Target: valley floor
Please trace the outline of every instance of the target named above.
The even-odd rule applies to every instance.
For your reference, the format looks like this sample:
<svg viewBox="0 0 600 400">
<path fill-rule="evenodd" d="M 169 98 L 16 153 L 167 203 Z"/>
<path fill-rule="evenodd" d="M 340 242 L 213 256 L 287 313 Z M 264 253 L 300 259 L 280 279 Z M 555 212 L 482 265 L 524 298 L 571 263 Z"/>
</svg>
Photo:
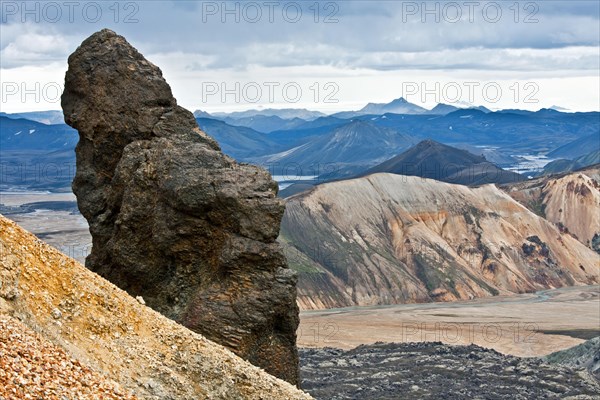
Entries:
<svg viewBox="0 0 600 400">
<path fill-rule="evenodd" d="M 298 347 L 333 347 L 343 349 L 351 349 L 360 345 L 378 342 L 441 342 L 454 345 L 467 345 L 473 343 L 482 347 L 493 349 L 504 354 L 526 357 L 540 356 L 574 346 L 600 334 L 600 285 L 571 287 L 512 296 L 503 296 L 451 303 L 410 304 L 389 306 L 359 307 L 301 312 L 298 339 Z"/>
<path fill-rule="evenodd" d="M 66 255 L 84 264 L 85 259 L 91 250 L 92 239 L 89 231 L 87 222 L 77 209 L 76 199 L 73 193 L 21 192 L 0 192 L 0 213 L 13 221 L 45 242 L 51 245 Z"/>
</svg>

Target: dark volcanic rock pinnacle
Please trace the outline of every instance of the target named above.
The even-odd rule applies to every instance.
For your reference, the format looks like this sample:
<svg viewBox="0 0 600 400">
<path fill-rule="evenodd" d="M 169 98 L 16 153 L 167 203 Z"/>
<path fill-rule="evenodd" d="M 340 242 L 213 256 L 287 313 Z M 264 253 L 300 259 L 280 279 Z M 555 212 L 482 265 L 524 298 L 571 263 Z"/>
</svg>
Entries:
<svg viewBox="0 0 600 400">
<path fill-rule="evenodd" d="M 89 223 L 94 245 L 85 265 L 135 296 L 141 295 L 149 306 L 195 331 L 230 348 L 239 355 L 276 376 L 298 384 L 298 360 L 295 342 L 298 319 L 296 300 L 296 276 L 287 266 L 284 256 L 276 240 L 284 208 L 282 201 L 276 197 L 277 185 L 265 170 L 251 165 L 239 164 L 221 152 L 217 143 L 198 128 L 192 113 L 178 106 L 159 68 L 148 61 L 122 37 L 109 30 L 103 30 L 89 37 L 70 57 L 62 103 L 66 122 L 79 131 L 80 140 L 76 148 L 77 168 L 73 186 L 80 210 Z"/>
</svg>

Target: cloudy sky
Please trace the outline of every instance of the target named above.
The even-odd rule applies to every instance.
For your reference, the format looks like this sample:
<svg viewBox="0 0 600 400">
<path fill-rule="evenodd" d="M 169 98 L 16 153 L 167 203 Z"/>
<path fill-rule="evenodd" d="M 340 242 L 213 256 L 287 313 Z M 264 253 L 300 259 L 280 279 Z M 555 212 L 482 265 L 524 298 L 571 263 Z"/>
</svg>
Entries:
<svg viewBox="0 0 600 400">
<path fill-rule="evenodd" d="M 600 7 L 598 1 L 508 1 L 486 2 L 472 1 L 440 2 L 382 1 L 134 1 L 30 2 L 1 0 L 0 15 L 1 109 L 5 112 L 60 109 L 59 92 L 62 87 L 67 57 L 87 36 L 103 28 L 109 28 L 124 36 L 149 59 L 161 68 L 180 104 L 189 109 L 202 109 L 210 112 L 263 108 L 301 107 L 329 112 L 360 108 L 369 102 L 387 102 L 402 96 L 413 102 L 430 108 L 439 102 L 484 105 L 492 109 L 507 108 L 537 109 L 554 105 L 575 111 L 600 110 Z"/>
</svg>

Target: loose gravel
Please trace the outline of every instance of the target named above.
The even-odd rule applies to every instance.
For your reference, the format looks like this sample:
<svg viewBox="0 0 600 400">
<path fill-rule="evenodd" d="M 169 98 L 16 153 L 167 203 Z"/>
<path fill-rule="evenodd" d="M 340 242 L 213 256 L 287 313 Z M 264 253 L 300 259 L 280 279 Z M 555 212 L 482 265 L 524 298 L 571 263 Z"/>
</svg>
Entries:
<svg viewBox="0 0 600 400">
<path fill-rule="evenodd" d="M 22 399 L 57 400 L 118 399 L 131 400 L 138 398 L 122 389 L 117 383 L 98 374 L 71 357 L 62 349 L 54 345 L 16 319 L 2 316 L 0 320 L 0 400 Z"/>
</svg>

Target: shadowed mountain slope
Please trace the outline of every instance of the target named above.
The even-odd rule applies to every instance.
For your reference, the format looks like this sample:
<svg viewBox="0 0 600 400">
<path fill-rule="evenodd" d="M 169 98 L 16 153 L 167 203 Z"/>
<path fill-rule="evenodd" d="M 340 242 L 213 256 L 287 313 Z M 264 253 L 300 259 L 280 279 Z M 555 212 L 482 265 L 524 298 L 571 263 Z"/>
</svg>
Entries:
<svg viewBox="0 0 600 400">
<path fill-rule="evenodd" d="M 401 175 L 415 176 L 466 185 L 479 185 L 489 183 L 504 183 L 518 181 L 525 179 L 520 175 L 500 168 L 489 162 L 482 156 L 478 156 L 469 152 L 430 140 L 424 140 L 406 151 L 366 171 L 363 175 L 383 172 Z"/>
</svg>

